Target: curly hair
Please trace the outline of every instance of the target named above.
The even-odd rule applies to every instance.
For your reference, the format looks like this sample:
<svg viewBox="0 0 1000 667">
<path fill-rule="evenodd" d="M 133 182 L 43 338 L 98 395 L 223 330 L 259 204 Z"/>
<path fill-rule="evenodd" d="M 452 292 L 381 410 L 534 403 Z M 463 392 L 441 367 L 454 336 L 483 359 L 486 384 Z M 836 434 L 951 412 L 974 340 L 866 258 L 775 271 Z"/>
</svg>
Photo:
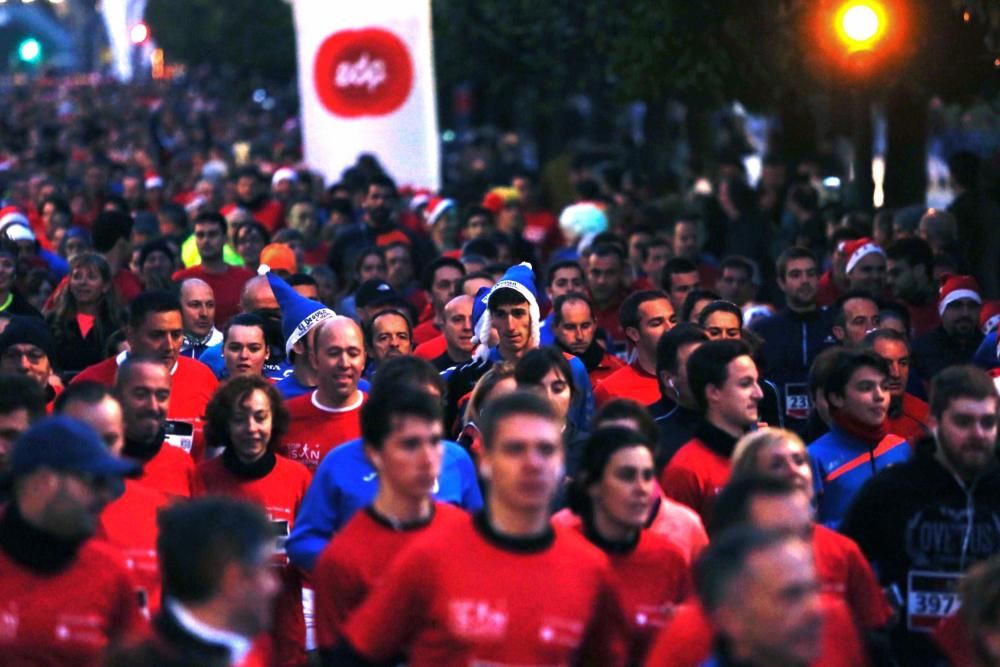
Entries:
<svg viewBox="0 0 1000 667">
<path fill-rule="evenodd" d="M 221 447 L 228 446 L 230 442 L 229 423 L 235 408 L 241 404 L 256 390 L 260 390 L 268 397 L 272 414 L 272 426 L 270 439 L 268 443 L 268 450 L 273 451 L 276 445 L 287 430 L 290 418 L 281 395 L 271 382 L 260 376 L 237 376 L 226 381 L 217 388 L 206 407 L 206 422 L 204 428 L 206 444 L 211 447 Z"/>
</svg>

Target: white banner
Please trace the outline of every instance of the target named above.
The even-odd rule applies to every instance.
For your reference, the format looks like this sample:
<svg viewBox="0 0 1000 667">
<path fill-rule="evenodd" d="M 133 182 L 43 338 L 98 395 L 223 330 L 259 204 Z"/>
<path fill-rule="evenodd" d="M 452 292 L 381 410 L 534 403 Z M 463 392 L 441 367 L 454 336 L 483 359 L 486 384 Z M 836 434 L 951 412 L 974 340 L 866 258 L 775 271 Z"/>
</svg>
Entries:
<svg viewBox="0 0 1000 667">
<path fill-rule="evenodd" d="M 353 164 L 360 153 L 373 153 L 399 184 L 439 189 L 439 148 L 433 67 L 430 0 L 364 0 L 360 2 L 336 2 L 329 0 L 293 0 L 297 42 L 298 72 L 305 163 L 323 173 L 328 183 L 337 180 L 343 169 Z"/>
</svg>

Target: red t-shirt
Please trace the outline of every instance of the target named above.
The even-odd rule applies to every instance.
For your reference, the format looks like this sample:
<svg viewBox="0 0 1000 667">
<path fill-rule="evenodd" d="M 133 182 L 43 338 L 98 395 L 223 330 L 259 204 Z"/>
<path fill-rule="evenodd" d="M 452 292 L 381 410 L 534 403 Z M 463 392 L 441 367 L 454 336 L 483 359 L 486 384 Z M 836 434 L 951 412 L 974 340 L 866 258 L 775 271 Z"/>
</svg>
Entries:
<svg viewBox="0 0 1000 667">
<path fill-rule="evenodd" d="M 385 574 L 389 566 L 408 544 L 420 536 L 451 526 L 464 515 L 463 511 L 449 504 L 437 502 L 434 506 L 434 514 L 428 522 L 407 529 L 398 529 L 391 526 L 369 509 L 356 513 L 325 547 L 316 562 L 312 575 L 315 594 L 315 620 L 317 645 L 322 648 L 332 647 L 338 642 L 341 627 L 351 612 L 363 602 L 373 587 Z"/>
<path fill-rule="evenodd" d="M 137 604 L 134 585 L 122 556 L 114 547 L 100 540 L 92 539 L 84 543 L 72 563 L 60 572 L 43 574 L 27 570 L 0 549 L 0 660 L 3 664 L 46 667 L 96 667 L 103 664 L 104 653 L 110 645 L 141 629 L 144 623 Z"/>
<path fill-rule="evenodd" d="M 206 271 L 201 264 L 184 269 L 178 270 L 172 276 L 172 280 L 178 283 L 189 278 L 198 278 L 210 285 L 213 291 L 216 305 L 215 316 L 215 326 L 221 330 L 232 316 L 240 312 L 240 295 L 246 281 L 254 277 L 254 273 L 245 268 L 227 265 L 224 273 L 211 273 Z"/>
<path fill-rule="evenodd" d="M 443 335 L 440 334 L 435 337 L 418 345 L 414 352 L 414 356 L 430 361 L 438 357 L 447 352 L 447 343 Z"/>
<path fill-rule="evenodd" d="M 158 532 L 157 516 L 159 511 L 170 503 L 170 498 L 163 492 L 127 478 L 124 494 L 106 506 L 101 515 L 98 535 L 121 551 L 134 580 L 141 611 L 149 618 L 159 612 L 161 597 L 161 582 L 156 547 Z"/>
<path fill-rule="evenodd" d="M 892 613 L 869 563 L 854 541 L 820 524 L 815 524 L 812 541 L 818 578 L 821 583 L 823 592 L 842 598 L 859 624 L 866 629 L 876 629 L 884 627 L 888 622 Z"/>
<path fill-rule="evenodd" d="M 708 524 L 712 506 L 718 493 L 729 480 L 731 464 L 730 459 L 719 454 L 711 449 L 698 438 L 692 438 L 679 449 L 669 462 L 660 477 L 660 485 L 667 496 L 690 507 L 699 514 L 704 524 Z"/>
<path fill-rule="evenodd" d="M 660 391 L 656 376 L 645 371 L 636 363 L 624 366 L 604 379 L 594 390 L 595 403 L 598 408 L 614 398 L 627 398 L 632 399 L 645 406 L 655 402 L 660 399 Z"/>
<path fill-rule="evenodd" d="M 913 338 L 929 333 L 938 327 L 941 323 L 940 316 L 935 299 L 931 299 L 928 303 L 918 306 L 910 304 L 905 304 L 909 315 L 912 334 Z"/>
<path fill-rule="evenodd" d="M 623 297 L 619 297 L 606 307 L 601 310 L 594 305 L 594 314 L 597 325 L 605 331 L 615 344 L 626 344 L 628 341 L 619 320 L 619 308 Z"/>
<path fill-rule="evenodd" d="M 683 602 L 692 591 L 692 583 L 689 569 L 684 554 L 665 537 L 649 530 L 642 530 L 636 548 L 626 553 L 609 553 L 614 585 L 628 618 L 631 635 L 629 664 L 640 664 L 648 652 L 657 635 L 667 623 L 677 605 Z M 574 529 L 579 535 L 583 536 L 583 527 L 581 522 Z"/>
<path fill-rule="evenodd" d="M 172 446 L 164 442 L 157 453 L 147 462 L 143 466 L 142 474 L 136 480 L 147 486 L 157 490 L 171 497 L 178 497 L 189 498 L 195 493 L 195 463 L 189 454 L 178 447 Z"/>
<path fill-rule="evenodd" d="M 301 464 L 276 455 L 274 468 L 264 476 L 256 479 L 242 477 L 231 471 L 220 457 L 204 461 L 196 467 L 196 489 L 198 494 L 216 494 L 239 498 L 256 503 L 263 508 L 272 524 L 277 540 L 274 562 L 284 586 L 275 600 L 272 634 L 275 665 L 300 665 L 306 663 L 305 640 L 305 623 L 302 605 L 301 581 L 295 568 L 290 565 L 285 550 L 285 542 L 290 533 L 303 498 L 311 480 L 311 473 Z"/>
<path fill-rule="evenodd" d="M 321 405 L 317 399 L 318 389 L 290 400 L 286 404 L 290 418 L 289 427 L 278 448 L 278 453 L 305 465 L 310 471 L 314 471 L 328 451 L 350 440 L 360 437 L 360 409 L 367 396 L 358 390 L 355 397 L 344 408 L 329 408 Z"/>
<path fill-rule="evenodd" d="M 888 432 L 906 440 L 911 446 L 916 442 L 929 434 L 929 430 L 927 425 L 929 414 L 929 407 L 927 403 L 906 392 L 903 397 L 900 415 L 894 417 L 890 417 L 888 421 Z"/>
<path fill-rule="evenodd" d="M 664 630 L 659 634 L 645 663 L 650 667 L 700 667 L 712 653 L 713 631 L 711 622 L 696 599 L 680 606 Z M 838 598 L 822 595 L 823 620 L 820 641 L 820 656 L 811 667 L 861 667 L 869 664 L 863 640 L 846 606 Z"/>
<path fill-rule="evenodd" d="M 404 652 L 411 667 L 436 667 L 461 664 L 558 665 L 575 664 L 616 665 L 622 663 L 628 628 L 613 588 L 611 569 L 606 556 L 583 539 L 566 530 L 557 530 L 550 542 L 519 550 L 486 533 L 470 518 L 414 542 L 392 565 L 384 578 L 343 627 L 343 635 L 353 648 L 367 659 L 378 662 L 387 661 Z"/>
<path fill-rule="evenodd" d="M 592 386 L 596 386 L 619 370 L 627 366 L 627 364 L 614 355 L 606 352 L 596 368 L 588 372 Z"/>
<path fill-rule="evenodd" d="M 418 325 L 413 330 L 413 344 L 419 346 L 439 336 L 443 337 L 440 330 L 432 317 Z"/>
<path fill-rule="evenodd" d="M 144 290 L 143 285 L 137 276 L 130 270 L 123 267 L 112 277 L 112 283 L 117 292 L 122 304 L 128 304 Z"/>
<path fill-rule="evenodd" d="M 204 417 L 205 408 L 218 384 L 217 378 L 206 365 L 196 360 L 183 356 L 178 358 L 172 373 L 172 382 L 170 400 L 167 413 L 167 418 L 174 419 L 195 420 Z M 119 362 L 115 356 L 88 367 L 75 376 L 71 382 L 94 381 L 109 387 L 114 385 Z"/>
</svg>

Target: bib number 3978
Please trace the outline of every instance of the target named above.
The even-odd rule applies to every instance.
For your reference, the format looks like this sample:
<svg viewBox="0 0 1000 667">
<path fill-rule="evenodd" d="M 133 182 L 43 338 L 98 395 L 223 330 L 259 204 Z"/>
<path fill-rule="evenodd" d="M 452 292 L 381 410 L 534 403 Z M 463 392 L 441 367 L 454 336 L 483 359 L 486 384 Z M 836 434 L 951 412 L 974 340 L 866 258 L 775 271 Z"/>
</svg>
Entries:
<svg viewBox="0 0 1000 667">
<path fill-rule="evenodd" d="M 932 632 L 941 620 L 955 614 L 962 604 L 957 589 L 961 578 L 961 574 L 920 571 L 910 571 L 908 577 L 907 624 L 909 631 Z"/>
</svg>

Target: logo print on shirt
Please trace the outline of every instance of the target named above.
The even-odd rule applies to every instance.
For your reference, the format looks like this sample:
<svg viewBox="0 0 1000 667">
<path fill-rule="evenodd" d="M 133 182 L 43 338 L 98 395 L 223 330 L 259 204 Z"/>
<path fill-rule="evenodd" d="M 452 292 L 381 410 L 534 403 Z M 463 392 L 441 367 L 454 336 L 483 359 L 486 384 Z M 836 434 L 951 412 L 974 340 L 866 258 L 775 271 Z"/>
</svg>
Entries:
<svg viewBox="0 0 1000 667">
<path fill-rule="evenodd" d="M 509 620 L 505 601 L 461 600 L 454 600 L 449 603 L 449 625 L 453 633 L 462 637 L 480 639 L 501 639 L 505 636 Z"/>
</svg>

